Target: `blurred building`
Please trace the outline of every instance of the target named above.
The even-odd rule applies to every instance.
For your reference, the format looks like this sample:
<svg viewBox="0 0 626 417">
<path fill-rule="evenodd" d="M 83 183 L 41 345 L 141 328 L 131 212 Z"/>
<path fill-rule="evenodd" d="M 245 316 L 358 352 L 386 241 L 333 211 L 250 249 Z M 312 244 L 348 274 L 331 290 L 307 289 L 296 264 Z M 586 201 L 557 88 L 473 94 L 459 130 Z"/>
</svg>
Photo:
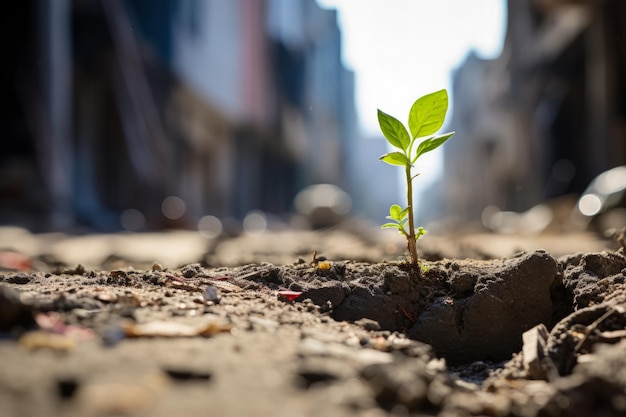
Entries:
<svg viewBox="0 0 626 417">
<path fill-rule="evenodd" d="M 484 60 L 471 53 L 453 76 L 454 113 L 448 128 L 457 132 L 455 138 L 444 146 L 445 167 L 442 182 L 435 186 L 441 195 L 441 205 L 437 212 L 463 220 L 479 219 L 484 208 L 491 204 L 505 210 L 523 211 L 544 200 L 565 194 L 582 192 L 591 179 L 602 171 L 626 162 L 626 2 L 619 0 L 591 1 L 560 0 L 508 0 L 508 26 L 502 55 L 494 60 Z"/>
<path fill-rule="evenodd" d="M 250 210 L 257 209 L 280 214 L 291 210 L 293 197 L 301 187 L 314 183 L 334 183 L 350 191 L 349 150 L 359 140 L 354 105 L 354 75 L 342 65 L 340 57 L 341 36 L 334 11 L 321 9 L 314 0 L 28 0 L 7 5 L 2 15 L 2 36 L 9 41 L 0 81 L 8 112 L 2 113 L 0 152 L 0 222 L 18 222 L 41 228 L 71 226 L 78 223 L 103 229 L 120 228 L 120 214 L 130 209 L 149 227 L 193 226 L 202 215 L 243 217 Z M 163 216 L 162 203 L 169 196 L 177 196 L 185 214 L 179 218 Z"/>
</svg>

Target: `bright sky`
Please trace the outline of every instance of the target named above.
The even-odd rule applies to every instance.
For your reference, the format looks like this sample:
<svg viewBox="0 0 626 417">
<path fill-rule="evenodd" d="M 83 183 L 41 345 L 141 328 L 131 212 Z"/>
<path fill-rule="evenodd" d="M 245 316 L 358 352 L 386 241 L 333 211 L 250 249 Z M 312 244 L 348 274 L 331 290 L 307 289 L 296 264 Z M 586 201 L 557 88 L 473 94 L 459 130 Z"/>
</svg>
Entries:
<svg viewBox="0 0 626 417">
<path fill-rule="evenodd" d="M 380 135 L 376 114 L 377 107 L 406 123 L 411 105 L 420 96 L 444 88 L 451 94 L 451 71 L 460 64 L 472 48 L 483 58 L 495 58 L 500 54 L 506 28 L 506 0 L 317 0 L 322 8 L 337 8 L 343 43 L 343 60 L 346 66 L 354 70 L 356 78 L 356 99 L 357 113 L 362 128 L 366 136 Z M 436 172 L 429 180 L 425 178 L 417 186 L 426 186 L 441 170 L 441 148 L 420 161 L 422 173 Z M 452 102 L 448 112 L 448 121 L 453 109 Z"/>
<path fill-rule="evenodd" d="M 344 63 L 356 72 L 357 110 L 362 126 L 367 134 L 379 134 L 375 109 L 380 108 L 404 121 L 412 104 L 417 97 L 447 87 L 450 93 L 451 70 L 460 64 L 471 48 L 475 49 L 482 58 L 495 58 L 501 51 L 505 26 L 505 0 L 317 0 L 321 7 L 336 8 L 339 12 L 339 23 L 342 30 Z"/>
</svg>

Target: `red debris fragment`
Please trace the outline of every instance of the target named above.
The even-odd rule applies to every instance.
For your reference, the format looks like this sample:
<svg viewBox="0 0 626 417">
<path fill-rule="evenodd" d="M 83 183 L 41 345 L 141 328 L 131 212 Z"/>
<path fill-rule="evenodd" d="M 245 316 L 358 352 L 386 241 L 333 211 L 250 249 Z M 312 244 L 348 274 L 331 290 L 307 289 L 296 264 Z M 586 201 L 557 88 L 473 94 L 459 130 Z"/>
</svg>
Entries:
<svg viewBox="0 0 626 417">
<path fill-rule="evenodd" d="M 35 320 L 40 328 L 49 332 L 62 335 L 81 340 L 89 340 L 93 338 L 94 334 L 93 330 L 84 327 L 73 325 L 66 325 L 59 314 L 55 312 L 49 312 L 47 313 L 40 313 L 35 316 Z"/>
<path fill-rule="evenodd" d="M 279 298 L 282 297 L 286 298 L 290 301 L 292 301 L 298 298 L 302 293 L 302 292 L 291 291 L 287 290 L 279 290 L 278 293 Z"/>
<path fill-rule="evenodd" d="M 0 251 L 0 266 L 7 269 L 22 271 L 28 271 L 32 269 L 32 263 L 30 258 L 26 256 L 16 252 L 10 251 Z"/>
<path fill-rule="evenodd" d="M 211 279 L 220 281 L 229 280 L 233 278 L 229 276 L 214 276 L 216 277 L 211 277 Z"/>
</svg>

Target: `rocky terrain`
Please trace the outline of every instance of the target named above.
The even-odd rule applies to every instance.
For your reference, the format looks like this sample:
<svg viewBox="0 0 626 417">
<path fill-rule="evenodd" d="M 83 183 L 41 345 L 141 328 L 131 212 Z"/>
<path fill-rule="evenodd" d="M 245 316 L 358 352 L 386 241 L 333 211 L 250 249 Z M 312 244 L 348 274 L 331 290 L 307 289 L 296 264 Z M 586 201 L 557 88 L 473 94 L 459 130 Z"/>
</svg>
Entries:
<svg viewBox="0 0 626 417">
<path fill-rule="evenodd" d="M 195 238 L 174 240 L 175 235 L 161 234 L 141 241 L 154 247 L 144 258 L 123 250 L 123 237 L 112 246 L 102 243 L 111 236 L 66 238 L 5 233 L 2 242 L 0 282 L 0 402 L 3 416 L 217 415 L 222 416 L 619 416 L 626 413 L 626 257 L 617 244 L 585 235 L 535 238 L 486 236 L 452 236 L 424 240 L 423 262 L 418 273 L 402 262 L 402 242 L 374 238 L 353 229 L 312 232 L 286 232 L 236 238 L 198 246 Z M 99 257 L 86 249 L 85 239 L 102 244 Z M 194 259 L 171 260 L 171 253 L 194 254 Z"/>
</svg>

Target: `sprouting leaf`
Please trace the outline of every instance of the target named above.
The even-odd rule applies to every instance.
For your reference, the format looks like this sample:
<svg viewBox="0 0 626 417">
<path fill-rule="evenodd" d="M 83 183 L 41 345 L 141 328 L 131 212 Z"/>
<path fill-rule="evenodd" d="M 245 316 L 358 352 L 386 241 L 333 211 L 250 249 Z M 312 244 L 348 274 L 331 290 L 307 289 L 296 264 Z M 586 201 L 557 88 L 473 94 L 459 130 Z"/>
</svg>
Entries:
<svg viewBox="0 0 626 417">
<path fill-rule="evenodd" d="M 409 127 L 413 139 L 433 135 L 442 127 L 448 107 L 448 92 L 444 89 L 424 96 L 416 100 L 410 111 L 409 118 Z"/>
<path fill-rule="evenodd" d="M 399 152 L 392 152 L 385 154 L 378 158 L 388 164 L 392 165 L 405 166 L 410 164 L 408 159 L 403 153 Z"/>
<path fill-rule="evenodd" d="M 422 141 L 418 147 L 414 157 L 413 156 L 412 164 L 423 154 L 433 150 L 437 148 L 447 141 L 451 137 L 456 133 L 454 132 L 450 132 L 439 136 L 435 136 Z"/>
<path fill-rule="evenodd" d="M 378 109 L 378 119 L 381 130 L 388 142 L 393 146 L 402 150 L 406 150 L 409 146 L 410 140 L 409 134 L 403 124 L 398 120 L 392 116 Z"/>
<path fill-rule="evenodd" d="M 408 125 L 409 130 L 398 120 L 378 109 L 378 118 L 381 129 L 388 142 L 403 152 L 394 151 L 383 155 L 379 159 L 391 165 L 403 166 L 406 170 L 408 206 L 404 209 L 400 206 L 395 204 L 390 207 L 389 214 L 386 218 L 392 221 L 382 225 L 383 229 L 391 228 L 395 229 L 407 239 L 407 247 L 409 251 L 412 263 L 416 268 L 420 265 L 416 245 L 418 239 L 428 232 L 422 227 L 415 228 L 413 209 L 411 200 L 413 180 L 420 174 L 412 175 L 411 170 L 415 162 L 422 154 L 432 151 L 440 146 L 453 136 L 454 132 L 437 135 L 435 134 L 443 125 L 448 106 L 448 96 L 446 90 L 441 90 L 416 99 L 410 111 Z M 420 142 L 413 157 L 413 146 L 418 137 Z"/>
<path fill-rule="evenodd" d="M 400 221 L 402 218 L 402 209 L 399 205 L 395 204 L 391 206 L 389 211 L 390 215 L 393 220 Z"/>
</svg>

